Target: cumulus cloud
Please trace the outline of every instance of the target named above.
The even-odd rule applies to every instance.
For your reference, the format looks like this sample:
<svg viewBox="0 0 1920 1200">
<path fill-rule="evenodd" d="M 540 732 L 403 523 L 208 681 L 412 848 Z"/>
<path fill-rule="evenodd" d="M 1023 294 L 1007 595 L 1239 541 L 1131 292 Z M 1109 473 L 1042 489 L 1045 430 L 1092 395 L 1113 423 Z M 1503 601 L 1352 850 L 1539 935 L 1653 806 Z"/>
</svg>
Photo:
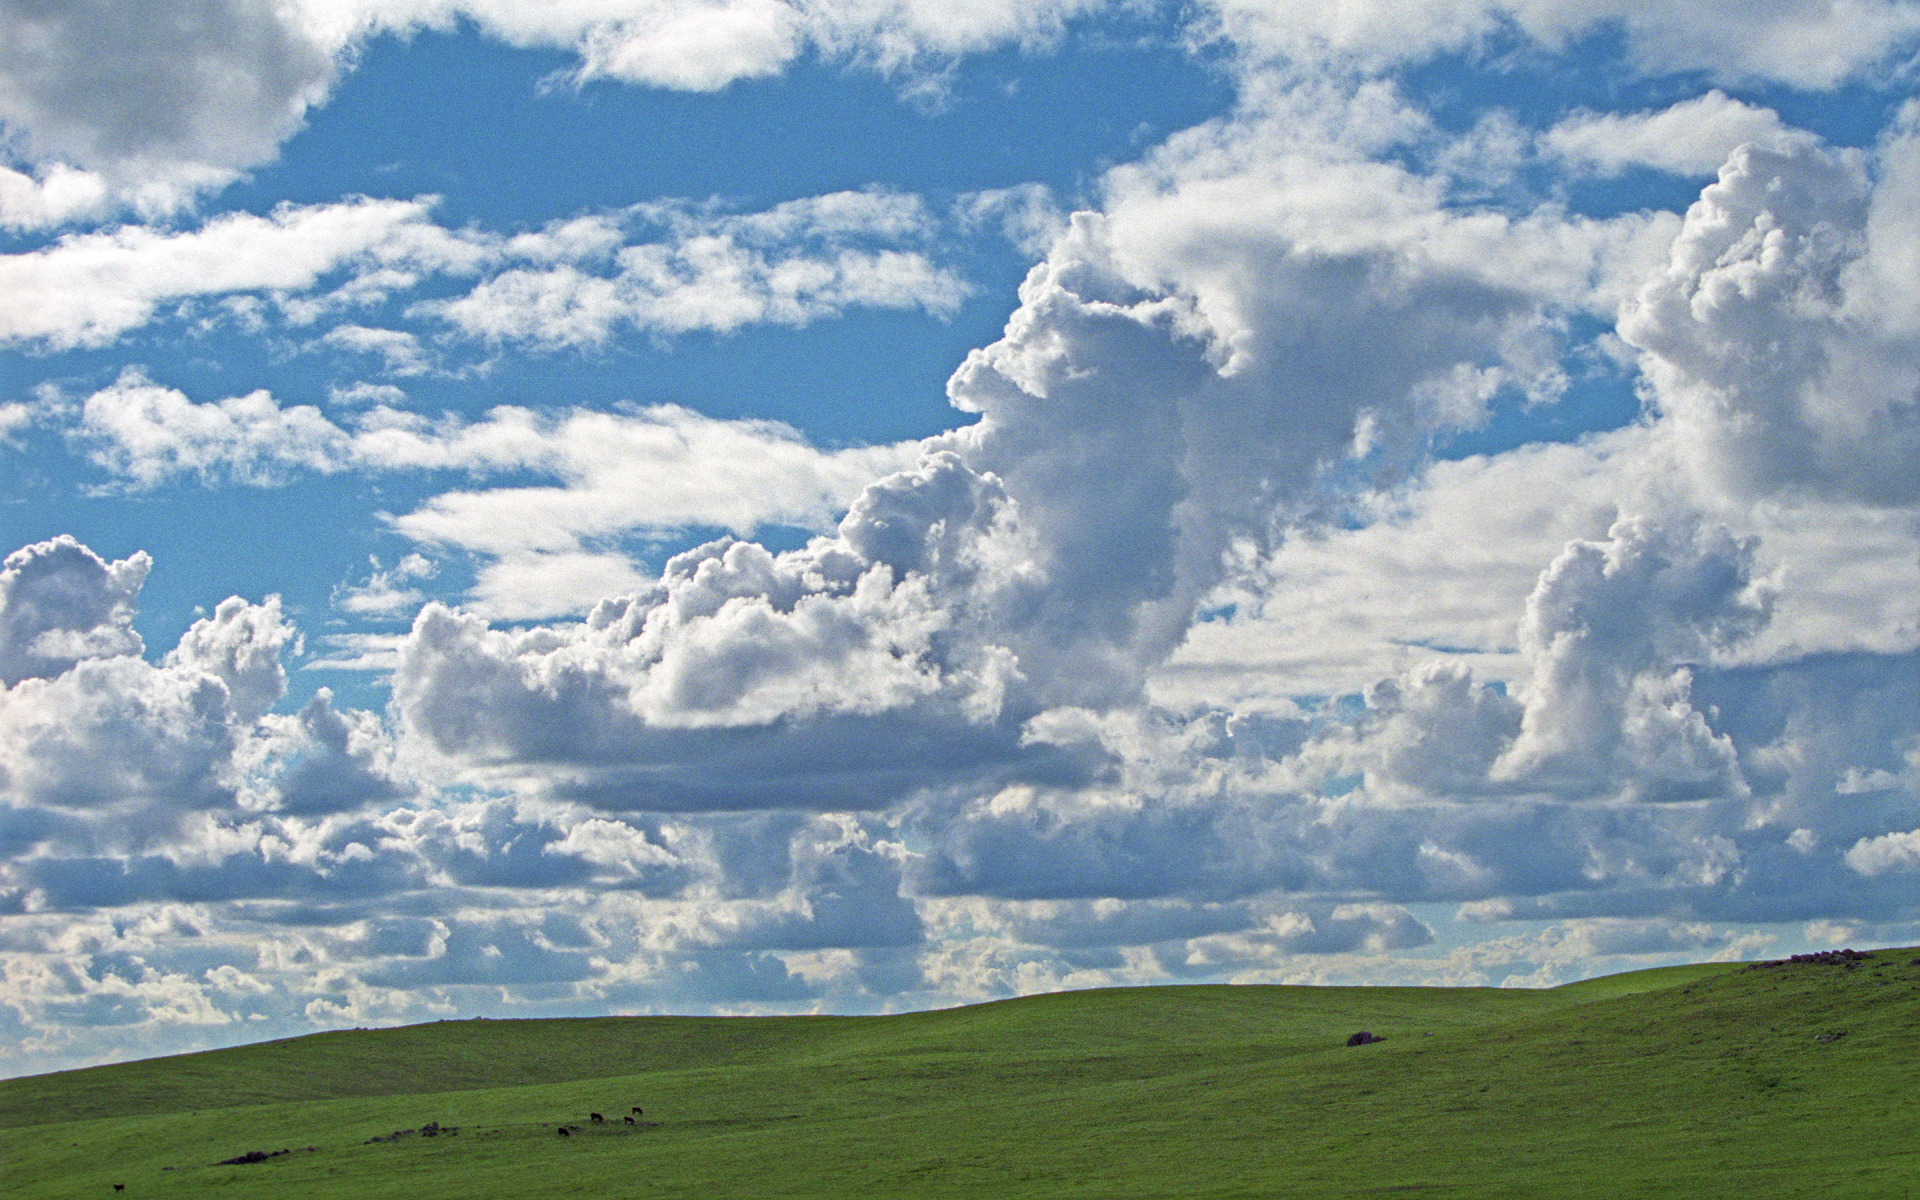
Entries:
<svg viewBox="0 0 1920 1200">
<path fill-rule="evenodd" d="M 98 210 L 105 193 L 144 209 L 163 212 L 273 156 L 280 142 L 300 126 L 307 108 L 323 100 L 339 71 L 342 43 L 303 20 L 303 7 L 242 0 L 175 0 L 129 7 L 108 2 L 52 6 L 16 0 L 0 8 L 0 18 L 14 33 L 0 53 L 0 118 L 28 160 L 41 166 L 38 206 L 7 204 L 8 216 L 19 225 L 50 224 Z M 85 203 L 74 202 L 75 168 L 88 173 Z"/>
<path fill-rule="evenodd" d="M 135 597 L 149 567 L 144 555 L 108 564 L 69 537 L 29 546 L 7 558 L 1 627 L 9 631 L 7 687 L 0 694 L 0 782 L 9 803 L 6 842 L 17 850 L 48 840 L 80 845 L 133 846 L 171 833 L 195 811 L 230 808 L 236 801 L 253 727 L 286 690 L 280 654 L 293 635 L 274 597 L 257 606 L 233 597 L 190 628 L 157 667 L 140 658 L 141 643 L 130 627 Z"/>
<path fill-rule="evenodd" d="M 282 407 L 264 390 L 211 403 L 196 403 L 177 390 L 155 384 L 137 370 L 128 369 L 110 386 L 85 399 L 77 432 L 92 448 L 93 461 L 133 487 L 152 488 L 180 476 L 196 476 L 204 482 L 231 481 L 259 486 L 281 482 L 299 471 L 338 471 L 349 453 L 350 436 L 312 406 Z"/>
<path fill-rule="evenodd" d="M 333 708 L 331 692 L 323 687 L 298 715 L 298 735 L 291 740 L 299 759 L 284 769 L 274 783 L 279 810 L 298 813 L 349 811 L 374 804 L 394 802 L 409 791 L 397 782 L 393 752 L 382 724 L 376 715 L 362 711 L 341 712 Z"/>
<path fill-rule="evenodd" d="M 1910 463 L 1920 443 L 1920 403 L 1913 392 L 1911 368 L 1920 331 L 1910 303 L 1882 303 L 1891 291 L 1882 283 L 1912 257 L 1910 201 L 1920 143 L 1902 126 L 1880 150 L 1885 178 L 1874 188 L 1861 158 L 1805 145 L 1781 151 L 1742 146 L 1691 209 L 1668 262 L 1621 312 L 1620 335 L 1643 351 L 1642 367 L 1656 401 L 1690 466 L 1707 484 L 1744 498 L 1800 491 L 1883 504 L 1907 504 L 1920 495 Z"/>
<path fill-rule="evenodd" d="M 1254 557 L 1340 489 L 1340 471 L 1416 452 L 1428 432 L 1477 424 L 1491 391 L 1510 387 L 1549 402 L 1562 384 L 1554 329 L 1573 312 L 1603 313 L 1658 261 L 1647 249 L 1675 225 L 1639 216 L 1589 223 L 1549 210 L 1517 217 L 1449 212 L 1437 181 L 1367 160 L 1345 138 L 1356 128 L 1392 130 L 1392 103 L 1364 89 L 1333 96 L 1347 120 L 1300 126 L 1266 103 L 1179 136 L 1140 165 L 1110 175 L 1105 212 L 1077 214 L 1027 281 L 1002 339 L 972 354 L 948 385 L 955 406 L 982 414 L 979 424 L 937 440 L 924 464 L 869 486 L 831 536 L 782 555 L 722 542 L 674 561 L 656 585 L 602 606 L 586 622 L 521 633 L 489 630 L 473 618 L 429 608 L 415 628 L 397 678 L 397 706 L 408 729 L 451 759 L 548 779 L 548 787 L 622 806 L 739 804 L 766 791 L 731 781 L 690 793 L 680 779 L 696 760 L 760 740 L 784 748 L 792 728 L 819 728 L 822 758 L 838 751 L 849 720 L 968 747 L 945 764 L 990 769 L 985 796 L 1038 796 L 1036 814 L 1068 805 L 1110 755 L 1036 734 L 1025 723 L 1051 710 L 1115 711 L 1139 703 L 1147 678 L 1186 638 L 1199 604 L 1226 580 L 1236 554 Z M 1595 567 L 1596 586 L 1625 587 L 1621 641 L 1599 645 L 1554 626 L 1545 601 L 1523 651 L 1539 670 L 1539 697 L 1514 702 L 1456 676 L 1431 675 L 1393 701 L 1430 716 L 1453 712 L 1449 687 L 1473 700 L 1423 763 L 1424 784 L 1513 790 L 1566 750 L 1586 780 L 1612 779 L 1624 754 L 1645 771 L 1647 793 L 1722 786 L 1737 794 L 1730 750 L 1686 699 L 1686 671 L 1698 655 L 1765 624 L 1746 596 L 1750 547 L 1629 526 L 1611 535 L 1622 569 Z M 843 781 L 850 808 L 907 796 L 939 779 L 872 752 Z M 1173 873 L 1103 863 L 1081 886 L 1172 886 Z M 813 758 L 769 761 L 794 771 L 796 805 L 830 804 Z M 1606 712 L 1633 724 L 1631 752 L 1592 744 Z M 1238 844 L 1197 836 L 1181 860 L 1202 876 L 1207 844 L 1234 859 Z M 1589 551 L 1571 550 L 1539 595 L 1560 596 Z M 1374 750 L 1410 774 L 1418 752 Z M 998 821 L 1023 810 L 1010 799 L 987 806 Z M 1515 600 L 1545 562 L 1524 562 Z M 1278 864 L 1255 874 L 1273 887 L 1289 870 Z M 687 737 L 694 730 L 734 730 L 724 741 Z M 1029 794 L 1039 770 L 1068 772 Z M 1504 786 L 1486 775 L 1505 753 Z"/>
<path fill-rule="evenodd" d="M 0 166 L 0 228 L 18 232 L 62 225 L 74 220 L 104 217 L 110 210 L 111 189 L 105 179 L 93 173 L 56 163 L 31 173 Z"/>
<path fill-rule="evenodd" d="M 1745 104 L 1716 89 L 1656 112 L 1623 115 L 1581 113 L 1560 122 L 1543 134 L 1545 147 L 1575 165 L 1603 174 L 1617 174 L 1629 167 L 1642 166 L 1684 175 L 1710 175 L 1716 173 L 1735 148 L 1750 143 L 1771 147 L 1810 142 L 1810 136 L 1790 130 L 1771 109 Z"/>
<path fill-rule="evenodd" d="M 1864 876 L 1876 876 L 1889 871 L 1910 870 L 1920 866 L 1920 830 L 1885 834 L 1871 838 L 1864 838 L 1850 847 L 1845 856 L 1846 866 Z"/>
<path fill-rule="evenodd" d="M 1495 773 L 1516 780 L 1540 780 L 1560 794 L 1633 781 L 1645 797 L 1686 799 L 1741 791 L 1730 740 L 1714 734 L 1690 698 L 1690 666 L 1707 663 L 1759 631 L 1769 615 L 1770 594 L 1752 579 L 1752 543 L 1738 543 L 1723 529 L 1689 531 L 1628 520 L 1616 525 L 1606 543 L 1574 542 L 1548 567 L 1528 602 L 1520 629 L 1523 652 L 1533 661 L 1533 675 L 1522 694 L 1527 714 Z"/>
<path fill-rule="evenodd" d="M 10 688 L 26 679 L 56 677 L 85 659 L 137 654 L 145 647 L 131 625 L 137 597 L 151 567 L 151 560 L 144 552 L 110 564 L 68 535 L 13 551 L 0 566 L 0 683 Z"/>
</svg>

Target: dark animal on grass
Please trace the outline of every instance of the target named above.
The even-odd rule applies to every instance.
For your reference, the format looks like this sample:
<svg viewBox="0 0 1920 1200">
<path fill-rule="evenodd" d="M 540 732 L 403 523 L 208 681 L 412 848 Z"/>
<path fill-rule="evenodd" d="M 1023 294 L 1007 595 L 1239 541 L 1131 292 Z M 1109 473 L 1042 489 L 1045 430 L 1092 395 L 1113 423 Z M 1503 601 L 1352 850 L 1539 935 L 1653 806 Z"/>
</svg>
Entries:
<svg viewBox="0 0 1920 1200">
<path fill-rule="evenodd" d="M 1360 1031 L 1350 1036 L 1345 1043 L 1348 1047 L 1358 1046 L 1376 1043 L 1386 1039 L 1366 1031 Z"/>
<path fill-rule="evenodd" d="M 635 1118 L 631 1116 L 628 1116 L 623 1119 L 627 1126 L 635 1126 L 636 1122 Z"/>
<path fill-rule="evenodd" d="M 639 1116 L 643 1115 L 643 1111 L 641 1107 L 635 1105 L 631 1110 L 634 1116 Z M 1920 962 L 1920 959 L 1915 961 Z"/>
<path fill-rule="evenodd" d="M 124 1191 L 125 1187 L 124 1183 L 117 1183 L 112 1186 L 116 1192 Z"/>
<path fill-rule="evenodd" d="M 593 1111 L 590 1115 L 590 1120 L 596 1124 L 604 1123 L 604 1116 L 601 1114 Z"/>
<path fill-rule="evenodd" d="M 559 1127 L 556 1132 L 559 1137 L 564 1138 L 570 1137 L 570 1133 L 566 1127 Z"/>
</svg>

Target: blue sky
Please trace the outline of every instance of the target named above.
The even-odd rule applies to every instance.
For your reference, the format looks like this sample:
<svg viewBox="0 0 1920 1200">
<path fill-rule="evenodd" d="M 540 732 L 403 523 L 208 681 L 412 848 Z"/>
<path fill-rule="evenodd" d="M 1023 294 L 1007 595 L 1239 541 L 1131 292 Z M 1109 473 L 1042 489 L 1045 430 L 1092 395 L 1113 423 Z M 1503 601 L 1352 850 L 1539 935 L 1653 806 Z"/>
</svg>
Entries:
<svg viewBox="0 0 1920 1200">
<path fill-rule="evenodd" d="M 20 39 L 0 56 L 0 692 L 0 1069 L 14 1074 L 328 1028 L 466 1015 L 892 1010 L 1068 987 L 1208 980 L 1542 985 L 1640 965 L 1919 938 L 1920 395 L 1920 4 L 1786 0 L 1758 11 L 1603 0 L 1358 1 L 1313 13 L 1239 0 L 1185 6 L 1020 0 L 947 11 L 836 0 L 587 0 L 528 9 L 494 0 L 200 0 L 59 14 L 0 0 Z"/>
</svg>

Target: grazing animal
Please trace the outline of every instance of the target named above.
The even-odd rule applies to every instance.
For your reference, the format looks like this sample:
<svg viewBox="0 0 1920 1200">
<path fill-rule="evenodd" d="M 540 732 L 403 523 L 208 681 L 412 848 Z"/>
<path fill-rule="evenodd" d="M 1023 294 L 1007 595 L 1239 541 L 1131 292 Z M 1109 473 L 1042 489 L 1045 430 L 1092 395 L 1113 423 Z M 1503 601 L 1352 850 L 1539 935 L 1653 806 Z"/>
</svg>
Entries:
<svg viewBox="0 0 1920 1200">
<path fill-rule="evenodd" d="M 604 1116 L 601 1114 L 593 1111 L 590 1115 L 590 1120 L 596 1124 L 604 1123 Z"/>
<path fill-rule="evenodd" d="M 1366 1031 L 1361 1031 L 1350 1036 L 1345 1043 L 1349 1047 L 1371 1044 L 1385 1040 L 1384 1038 Z"/>
<path fill-rule="evenodd" d="M 116 1192 L 124 1191 L 125 1187 L 124 1183 L 116 1183 L 112 1186 Z"/>
<path fill-rule="evenodd" d="M 562 1138 L 566 1138 L 570 1137 L 570 1133 L 566 1127 L 559 1127 L 557 1130 L 557 1135 Z"/>
<path fill-rule="evenodd" d="M 627 1116 L 623 1119 L 627 1126 L 632 1126 L 636 1125 L 635 1117 Z"/>
</svg>

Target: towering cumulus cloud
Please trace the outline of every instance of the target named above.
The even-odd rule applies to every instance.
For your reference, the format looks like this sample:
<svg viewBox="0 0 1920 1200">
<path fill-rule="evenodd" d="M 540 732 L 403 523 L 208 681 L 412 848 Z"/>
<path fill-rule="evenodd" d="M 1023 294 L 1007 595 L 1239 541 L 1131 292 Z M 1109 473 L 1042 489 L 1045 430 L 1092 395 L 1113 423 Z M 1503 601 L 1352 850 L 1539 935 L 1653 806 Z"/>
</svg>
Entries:
<svg viewBox="0 0 1920 1200">
<path fill-rule="evenodd" d="M 1606 544 L 1574 542 L 1543 574 L 1521 623 L 1521 642 L 1535 669 L 1524 695 L 1526 710 L 1518 736 L 1497 768 L 1499 775 L 1559 792 L 1626 787 L 1644 799 L 1680 799 L 1741 794 L 1743 790 L 1730 739 L 1714 733 L 1690 697 L 1691 668 L 1753 636 L 1767 617 L 1767 597 L 1750 582 L 1752 546 L 1735 542 L 1723 529 L 1697 533 L 1633 523 L 1617 526 Z"/>
<path fill-rule="evenodd" d="M 1920 447 L 1920 403 L 1913 388 L 1912 365 L 1920 351 L 1920 313 L 1900 274 L 1912 267 L 1916 238 L 1913 204 L 1920 181 L 1920 145 L 1909 125 L 1920 113 L 1911 105 L 1880 151 L 1881 184 L 1870 189 L 1866 161 L 1809 147 L 1780 152 L 1747 147 L 1738 151 L 1689 212 L 1666 269 L 1649 282 L 1623 316 L 1621 335 L 1644 350 L 1647 375 L 1692 465 L 1721 486 L 1749 498 L 1793 487 L 1886 504 L 1911 504 L 1920 493 L 1911 464 Z"/>
<path fill-rule="evenodd" d="M 922 464 L 869 486 L 832 536 L 779 556 L 748 544 L 720 542 L 673 559 L 652 591 L 606 603 L 581 625 L 511 635 L 432 606 L 415 626 L 397 681 L 396 703 L 408 726 L 453 758 L 639 780 L 630 759 L 694 752 L 765 770 L 742 745 L 783 746 L 778 762 L 819 754 L 826 778 L 790 793 L 802 805 L 835 807 L 834 778 L 850 789 L 838 802 L 863 807 L 928 785 L 960 763 L 1022 760 L 1021 725 L 1061 705 L 1102 711 L 1139 702 L 1146 675 L 1182 641 L 1199 600 L 1221 581 L 1233 539 L 1267 542 L 1335 465 L 1375 452 L 1374 443 L 1477 417 L 1478 374 L 1522 377 L 1537 366 L 1525 331 L 1562 299 L 1479 277 L 1465 253 L 1475 239 L 1528 243 L 1528 229 L 1458 230 L 1403 175 L 1383 170 L 1376 181 L 1397 211 L 1370 229 L 1361 215 L 1326 245 L 1306 214 L 1250 214 L 1216 190 L 1307 192 L 1302 205 L 1323 200 L 1304 176 L 1360 167 L 1308 158 L 1310 146 L 1251 164 L 1221 163 L 1206 146 L 1124 186 L 1112 218 L 1083 213 L 1026 281 L 1003 339 L 969 357 L 949 385 L 954 404 L 982 420 L 935 442 Z M 729 786 L 765 801 L 765 788 L 700 769 L 723 806 Z M 1369 328 L 1373 353 L 1355 362 L 1335 331 Z M 1567 272 L 1587 270 L 1594 249 L 1576 238 L 1571 254 Z M 629 804 L 673 804 L 672 792 L 641 787 Z M 1431 242 L 1457 240 L 1461 259 L 1433 262 Z M 1220 212 L 1238 213 L 1238 229 L 1216 230 Z"/>
<path fill-rule="evenodd" d="M 0 728 L 6 732 L 0 765 L 11 802 L 8 842 L 23 851 L 43 842 L 126 851 L 169 836 L 191 812 L 227 808 L 236 802 L 243 745 L 254 725 L 286 690 L 279 652 L 292 634 L 274 601 L 254 606 L 234 598 L 194 626 L 158 667 L 141 659 L 142 642 L 131 626 L 134 602 L 150 565 L 144 555 L 108 564 L 69 537 L 23 548 L 7 558 L 0 574 L 0 627 L 5 629 L 6 690 L 0 694 Z"/>
</svg>

